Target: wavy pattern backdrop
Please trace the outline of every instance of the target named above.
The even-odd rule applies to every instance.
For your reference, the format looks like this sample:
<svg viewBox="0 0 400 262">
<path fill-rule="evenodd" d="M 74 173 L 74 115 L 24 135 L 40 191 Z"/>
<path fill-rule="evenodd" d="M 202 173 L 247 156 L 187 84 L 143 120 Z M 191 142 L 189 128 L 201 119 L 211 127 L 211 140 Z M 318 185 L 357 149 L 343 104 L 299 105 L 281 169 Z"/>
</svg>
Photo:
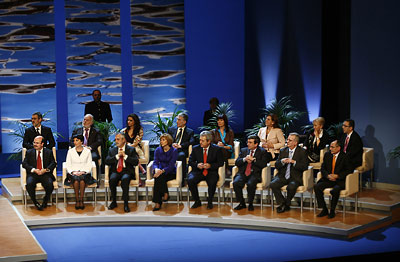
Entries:
<svg viewBox="0 0 400 262">
<path fill-rule="evenodd" d="M 46 119 L 51 121 L 47 125 L 55 129 L 56 106 L 55 91 L 55 45 L 53 1 L 2 1 L 0 3 L 0 84 L 2 140 L 3 153 L 9 153 L 21 145 L 14 142 L 8 134 L 17 128 L 15 121 L 30 122 L 31 114 L 36 111 L 44 112 L 54 110 L 46 115 Z"/>
<path fill-rule="evenodd" d="M 121 123 L 121 108 L 122 100 L 121 87 L 120 28 L 119 1 L 101 0 L 65 0 L 66 20 L 66 46 L 67 68 L 69 129 L 71 131 L 75 122 L 82 121 L 84 113 L 84 105 L 93 100 L 91 94 L 94 89 L 100 89 L 102 92 L 102 100 L 109 103 L 111 107 L 114 123 Z"/>
<path fill-rule="evenodd" d="M 141 0 L 131 0 L 132 48 L 133 82 L 134 111 L 138 113 L 143 120 L 150 119 L 156 116 L 157 111 L 162 116 L 170 116 L 177 106 L 181 109 L 185 108 L 186 99 L 185 92 L 185 67 L 184 26 L 184 0 L 155 0 L 151 1 Z M 142 120 L 145 130 L 149 130 L 153 126 Z"/>
</svg>

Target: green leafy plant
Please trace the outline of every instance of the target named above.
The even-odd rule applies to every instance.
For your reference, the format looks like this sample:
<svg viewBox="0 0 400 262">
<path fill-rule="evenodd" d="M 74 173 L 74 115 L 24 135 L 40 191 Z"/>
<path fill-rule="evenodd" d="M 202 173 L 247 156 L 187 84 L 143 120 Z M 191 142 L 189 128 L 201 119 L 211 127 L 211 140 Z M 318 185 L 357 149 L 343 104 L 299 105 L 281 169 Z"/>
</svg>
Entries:
<svg viewBox="0 0 400 262">
<path fill-rule="evenodd" d="M 247 136 L 253 135 L 257 135 L 258 129 L 265 126 L 265 121 L 266 117 L 270 114 L 274 114 L 278 116 L 280 126 L 284 133 L 287 135 L 289 129 L 293 124 L 297 120 L 307 113 L 306 112 L 296 111 L 291 104 L 292 103 L 291 96 L 286 96 L 279 100 L 279 101 L 275 99 L 271 101 L 271 102 L 267 107 L 263 109 L 263 116 L 259 120 L 259 122 L 255 124 L 252 128 L 244 130 Z"/>
<path fill-rule="evenodd" d="M 391 160 L 395 159 L 400 158 L 400 146 L 399 146 L 395 148 L 390 151 L 389 152 L 387 155 L 388 159 Z"/>
<path fill-rule="evenodd" d="M 13 142 L 19 146 L 13 149 L 14 153 L 10 155 L 7 159 L 8 160 L 16 160 L 21 161 L 22 159 L 22 145 L 25 133 L 25 130 L 30 127 L 26 123 L 19 121 L 14 121 L 14 122 L 17 126 L 17 128 L 9 133 L 8 135 L 12 136 L 13 138 Z M 54 123 L 51 121 L 45 119 L 45 116 L 49 113 L 53 111 L 54 110 L 50 110 L 42 114 L 43 118 L 42 122 L 48 124 L 49 127 L 53 126 L 54 128 Z M 58 137 L 64 138 L 61 134 L 57 132 L 53 132 L 53 136 L 55 137 L 56 141 Z"/>
<path fill-rule="evenodd" d="M 159 113 L 160 112 L 157 112 L 157 116 L 155 120 L 153 119 L 147 120 L 154 125 L 153 129 L 152 129 L 147 132 L 156 135 L 154 136 L 150 139 L 151 142 L 155 142 L 159 140 L 159 138 L 163 133 L 167 133 L 169 128 L 173 126 L 175 122 L 176 117 L 181 113 L 186 112 L 185 110 L 178 110 L 177 106 L 174 110 L 173 114 L 169 117 L 164 117 L 162 118 Z"/>
<path fill-rule="evenodd" d="M 102 152 L 102 156 L 107 156 L 109 149 L 113 146 L 115 142 L 112 140 L 110 140 L 110 137 L 114 135 L 120 131 L 113 123 L 106 122 L 102 122 L 94 121 L 94 127 L 98 129 L 101 134 L 103 138 Z"/>
<path fill-rule="evenodd" d="M 213 129 L 217 128 L 217 116 L 223 114 L 225 114 L 227 116 L 229 123 L 234 123 L 234 120 L 236 117 L 235 111 L 232 109 L 233 105 L 231 102 L 226 102 L 228 103 L 221 103 L 217 106 L 215 112 L 214 110 L 213 115 L 211 118 L 207 123 L 207 125 L 200 126 L 199 129 L 200 130 L 213 130 Z"/>
<path fill-rule="evenodd" d="M 340 135 L 341 136 L 343 132 L 342 127 L 342 122 L 339 123 L 330 125 L 328 129 L 326 130 L 329 136 L 332 140 L 340 139 Z"/>
</svg>

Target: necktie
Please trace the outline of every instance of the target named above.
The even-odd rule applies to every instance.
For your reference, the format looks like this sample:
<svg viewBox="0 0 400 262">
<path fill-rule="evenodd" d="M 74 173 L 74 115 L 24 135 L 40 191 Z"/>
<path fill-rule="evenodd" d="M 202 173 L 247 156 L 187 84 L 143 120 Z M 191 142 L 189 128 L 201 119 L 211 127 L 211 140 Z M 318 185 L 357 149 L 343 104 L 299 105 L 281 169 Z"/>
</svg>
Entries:
<svg viewBox="0 0 400 262">
<path fill-rule="evenodd" d="M 285 177 L 287 180 L 290 178 L 290 170 L 291 164 L 289 163 L 286 170 Z M 292 159 L 293 155 L 293 150 L 289 150 L 289 158 Z"/>
<path fill-rule="evenodd" d="M 88 135 L 89 137 L 88 130 L 90 129 L 86 128 L 85 129 L 84 144 L 86 147 L 88 143 Z"/>
<path fill-rule="evenodd" d="M 203 162 L 204 164 L 207 163 L 207 150 L 208 149 L 204 148 L 203 158 Z M 206 176 L 208 174 L 208 170 L 207 169 L 203 169 L 203 175 Z"/>
<path fill-rule="evenodd" d="M 180 142 L 182 135 L 182 128 L 179 128 L 179 130 L 178 134 L 176 138 L 176 143 L 180 144 Z"/>
<path fill-rule="evenodd" d="M 37 135 L 41 135 L 39 129 L 40 128 L 36 128 Z"/>
<path fill-rule="evenodd" d="M 42 167 L 42 163 L 40 151 L 38 151 L 37 162 L 37 169 L 40 169 L 41 171 Z"/>
<path fill-rule="evenodd" d="M 336 161 L 336 157 L 337 156 L 333 155 L 332 166 L 332 172 L 330 173 L 334 174 L 335 167 Z"/>
<path fill-rule="evenodd" d="M 349 140 L 349 136 L 347 136 L 345 142 L 344 149 L 342 150 L 346 153 L 347 148 Z"/>
<path fill-rule="evenodd" d="M 248 163 L 245 171 L 245 175 L 248 176 L 251 174 L 251 170 L 252 162 Z M 255 151 L 251 150 L 250 156 L 253 156 L 254 152 Z"/>
<path fill-rule="evenodd" d="M 119 158 L 118 162 L 117 171 L 118 173 L 122 172 L 123 168 L 123 158 L 122 154 Z M 122 148 L 119 150 L 122 151 Z"/>
</svg>

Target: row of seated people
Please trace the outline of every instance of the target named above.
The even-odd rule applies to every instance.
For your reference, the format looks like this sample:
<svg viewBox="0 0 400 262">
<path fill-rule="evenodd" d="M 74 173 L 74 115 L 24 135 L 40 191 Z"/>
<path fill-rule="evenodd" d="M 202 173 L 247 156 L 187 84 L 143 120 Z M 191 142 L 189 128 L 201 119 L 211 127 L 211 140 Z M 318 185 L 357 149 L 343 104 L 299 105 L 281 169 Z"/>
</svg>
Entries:
<svg viewBox="0 0 400 262">
<path fill-rule="evenodd" d="M 266 143 L 267 150 L 264 149 L 262 138 L 256 137 L 248 140 L 248 147 L 246 150 L 250 150 L 249 141 L 252 141 L 263 153 L 262 161 L 257 161 L 258 156 L 252 156 L 250 151 L 248 151 L 246 156 L 243 149 L 235 163 L 239 168 L 245 164 L 246 168 L 252 171 L 257 170 L 257 166 L 261 163 L 265 166 L 274 156 L 271 154 L 277 155 L 276 167 L 279 171 L 278 175 L 271 184 L 271 187 L 274 192 L 274 184 L 279 189 L 282 182 L 288 184 L 288 194 L 286 199 L 276 189 L 274 193 L 280 206 L 278 208 L 278 212 L 283 212 L 289 209 L 293 191 L 302 183 L 301 178 L 302 174 L 301 170 L 308 166 L 309 156 L 303 148 L 297 147 L 299 140 L 298 134 L 293 134 L 288 137 L 287 143 L 288 147 L 282 148 L 279 154 L 275 153 L 277 149 L 273 148 L 273 153 L 267 151 L 271 146 Z M 218 180 L 218 176 L 217 169 L 225 163 L 225 154 L 222 152 L 229 149 L 218 144 L 214 145 L 215 137 L 212 132 L 204 133 L 200 137 L 200 145 L 194 147 L 189 159 L 189 164 L 193 170 L 188 177 L 188 185 L 195 201 L 192 208 L 195 208 L 201 205 L 198 196 L 197 187 L 197 183 L 202 180 L 206 180 L 209 187 L 209 199 L 207 207 L 212 208 L 212 198 L 215 192 L 215 185 Z M 133 114 L 128 117 L 127 126 L 124 132 L 116 136 L 116 148 L 112 149 L 106 159 L 106 164 L 111 165 L 110 185 L 112 202 L 109 208 L 112 209 L 116 207 L 116 186 L 120 179 L 123 189 L 124 208 L 128 213 L 127 195 L 130 180 L 134 174 L 134 170 L 133 166 L 137 165 L 137 159 L 139 154 L 134 146 L 128 140 L 137 138 L 129 133 L 129 128 L 139 121 L 136 115 Z M 188 147 L 194 143 L 193 134 L 193 130 L 186 127 L 187 118 L 187 114 L 179 114 L 177 121 L 177 127 L 169 129 L 170 137 L 162 137 L 161 141 L 165 144 L 156 150 L 155 159 L 155 178 L 160 177 L 168 182 L 168 177 L 172 177 L 174 172 L 166 172 L 165 168 L 158 168 L 157 165 L 161 165 L 158 159 L 157 155 L 162 156 L 161 148 L 164 149 L 164 153 L 168 152 L 170 159 L 177 159 L 169 163 L 169 170 L 173 170 L 174 163 L 181 158 L 185 160 L 188 155 Z M 77 203 L 75 208 L 84 208 L 83 201 L 83 196 L 85 185 L 96 182 L 87 175 L 81 175 L 90 173 L 80 169 L 76 170 L 72 167 L 68 169 L 69 176 L 65 183 L 73 184 L 75 190 Z M 79 153 L 92 149 L 92 154 L 81 153 L 82 156 L 92 155 L 94 150 L 91 148 L 83 146 L 88 138 L 75 130 L 72 138 L 75 148 L 68 152 L 67 164 L 69 159 L 73 159 L 72 154 L 76 159 Z M 251 192 L 255 182 L 251 180 L 259 181 L 260 176 L 255 175 L 256 179 L 249 179 L 252 177 L 245 174 L 244 176 L 235 176 L 234 186 L 236 194 L 240 203 L 236 209 L 240 209 L 245 207 L 244 201 L 238 189 L 246 184 Z M 162 204 L 161 198 L 168 199 L 168 194 L 165 190 L 166 186 L 164 182 L 161 187 L 158 181 L 155 185 L 154 201 L 156 204 L 154 209 L 158 210 Z M 47 204 L 49 196 L 48 192 L 52 193 L 52 189 L 46 190 L 46 195 L 43 204 L 39 205 L 36 200 L 34 194 L 34 188 L 29 190 L 27 185 L 27 190 L 33 201 L 38 209 L 43 209 Z M 293 139 L 295 144 L 294 148 L 297 148 L 307 156 L 301 160 L 301 164 L 297 163 L 297 154 L 293 156 L 289 156 L 291 145 Z M 343 129 L 345 134 L 350 133 L 354 139 L 357 134 L 353 131 L 354 127 L 354 121 L 350 120 L 346 120 L 343 124 Z M 269 115 L 267 126 L 264 131 L 260 130 L 261 136 L 267 141 L 267 137 L 272 133 L 266 129 L 275 121 Z M 37 137 L 33 140 L 38 140 L 36 147 L 44 146 L 46 139 L 40 132 L 40 137 Z M 33 177 L 37 170 L 29 167 L 26 163 L 30 157 L 26 157 L 23 165 Z M 351 144 L 348 138 L 344 138 L 344 152 L 350 150 Z M 249 210 L 253 210 L 253 204 L 254 194 L 249 193 Z M 211 154 L 208 158 L 208 150 L 205 154 L 200 148 L 207 148 L 211 149 Z M 292 173 L 289 180 L 285 177 L 289 169 Z M 40 172 L 52 170 L 53 166 L 49 166 L 49 168 L 41 169 Z M 36 117 L 35 113 L 32 117 L 32 123 L 35 124 Z M 132 154 L 136 156 L 136 161 L 128 157 Z M 122 162 L 122 171 L 118 164 Z M 216 160 L 213 166 L 211 159 Z M 238 174 L 247 173 L 241 170 Z M 117 146 L 124 149 L 118 151 Z M 37 180 L 30 183 L 35 185 Z M 83 124 L 89 122 L 84 119 Z M 283 169 L 285 169 L 285 176 L 283 176 Z M 130 152 L 134 152 L 127 155 L 125 152 Z M 348 157 L 350 164 L 352 158 Z M 227 122 L 225 117 L 223 124 Z M 316 125 L 316 121 L 314 121 L 314 128 Z M 39 177 L 42 174 L 35 174 Z M 166 176 L 162 176 L 165 172 Z M 352 132 L 345 132 L 349 130 Z"/>
</svg>

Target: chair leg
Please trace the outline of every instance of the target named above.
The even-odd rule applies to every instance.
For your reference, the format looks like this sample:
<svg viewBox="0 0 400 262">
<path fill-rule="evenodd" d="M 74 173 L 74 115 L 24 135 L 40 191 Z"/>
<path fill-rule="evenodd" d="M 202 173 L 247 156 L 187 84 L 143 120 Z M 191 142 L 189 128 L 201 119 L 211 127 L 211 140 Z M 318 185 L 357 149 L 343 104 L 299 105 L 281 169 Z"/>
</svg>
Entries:
<svg viewBox="0 0 400 262">
<path fill-rule="evenodd" d="M 136 203 L 138 206 L 138 188 L 140 187 L 136 187 Z"/>
<path fill-rule="evenodd" d="M 190 191 L 188 187 L 187 200 L 188 208 L 190 208 Z"/>
<path fill-rule="evenodd" d="M 274 209 L 274 195 L 272 191 L 271 193 L 271 200 L 272 212 Z"/>
<path fill-rule="evenodd" d="M 105 188 L 105 195 L 106 209 L 108 206 L 108 190 L 106 186 Z"/>
<path fill-rule="evenodd" d="M 94 191 L 94 196 L 95 208 L 97 205 L 97 189 L 95 186 Z"/>
<path fill-rule="evenodd" d="M 373 169 L 371 169 L 370 172 L 370 188 L 373 188 Z"/>
<path fill-rule="evenodd" d="M 56 189 L 56 210 L 58 206 L 58 189 Z"/>
<path fill-rule="evenodd" d="M 261 190 L 261 201 L 260 199 L 261 203 L 261 210 L 263 210 L 263 190 Z"/>
<path fill-rule="evenodd" d="M 25 210 L 27 207 L 27 198 L 26 191 L 23 191 L 24 204 Z"/>
<path fill-rule="evenodd" d="M 220 191 L 221 191 L 219 187 L 217 191 L 218 193 L 218 207 L 220 207 Z"/>
<path fill-rule="evenodd" d="M 179 195 L 180 191 L 180 187 L 177 187 L 177 203 L 179 207 L 180 201 L 180 193 Z"/>
<path fill-rule="evenodd" d="M 303 211 L 303 193 L 301 193 L 301 214 Z"/>
<path fill-rule="evenodd" d="M 356 193 L 355 202 L 355 211 L 357 214 L 358 210 L 358 193 Z"/>
<path fill-rule="evenodd" d="M 230 189 L 231 203 L 231 208 L 233 208 L 233 190 L 231 187 Z"/>
<path fill-rule="evenodd" d="M 67 204 L 66 197 L 66 188 L 63 189 L 64 193 L 64 207 L 68 206 L 65 204 Z"/>
<path fill-rule="evenodd" d="M 148 188 L 146 185 L 145 189 L 146 187 L 146 207 L 148 204 Z"/>
<path fill-rule="evenodd" d="M 345 216 L 346 208 L 346 197 L 344 197 L 343 200 L 343 216 Z"/>
</svg>

